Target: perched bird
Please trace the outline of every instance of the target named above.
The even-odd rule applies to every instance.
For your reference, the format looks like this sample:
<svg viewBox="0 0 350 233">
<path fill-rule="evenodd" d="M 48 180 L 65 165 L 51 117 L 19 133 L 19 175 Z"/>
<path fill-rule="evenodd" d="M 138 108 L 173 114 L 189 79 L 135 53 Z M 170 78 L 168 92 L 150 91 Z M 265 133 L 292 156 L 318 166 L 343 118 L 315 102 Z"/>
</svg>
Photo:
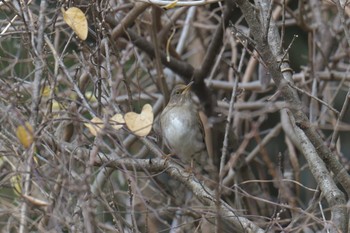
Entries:
<svg viewBox="0 0 350 233">
<path fill-rule="evenodd" d="M 172 153 L 178 156 L 181 161 L 186 164 L 190 164 L 196 167 L 201 166 L 207 166 L 210 159 L 206 148 L 204 131 L 203 127 L 196 104 L 192 101 L 190 89 L 193 81 L 187 85 L 179 84 L 173 90 L 170 99 L 160 116 L 160 126 L 163 139 L 165 143 Z"/>
</svg>

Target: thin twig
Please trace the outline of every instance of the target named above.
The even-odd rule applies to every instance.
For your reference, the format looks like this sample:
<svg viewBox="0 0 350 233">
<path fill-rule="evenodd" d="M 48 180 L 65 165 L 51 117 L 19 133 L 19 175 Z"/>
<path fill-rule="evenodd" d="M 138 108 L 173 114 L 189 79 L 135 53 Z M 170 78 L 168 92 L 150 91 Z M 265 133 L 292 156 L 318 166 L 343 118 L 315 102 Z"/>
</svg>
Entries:
<svg viewBox="0 0 350 233">
<path fill-rule="evenodd" d="M 266 12 L 261 12 L 262 20 L 263 20 L 267 21 L 265 23 L 264 29 L 266 30 L 264 32 L 265 40 L 268 44 L 268 34 L 270 33 L 268 33 L 270 26 L 271 18 L 272 16 L 273 2 L 274 1 L 270 1 L 269 6 L 269 7 L 266 13 L 266 18 L 264 14 Z M 267 4 L 267 1 L 266 2 Z"/>
<path fill-rule="evenodd" d="M 197 1 L 179 1 L 173 6 L 175 7 L 192 6 L 201 6 L 205 5 L 219 2 L 224 0 L 199 0 Z M 142 2 L 149 3 L 160 6 L 163 6 L 174 3 L 174 1 L 153 0 L 139 0 Z"/>
<path fill-rule="evenodd" d="M 113 38 L 116 38 L 121 36 L 125 31 L 128 27 L 130 25 L 133 23 L 134 23 L 135 19 L 147 9 L 150 5 L 147 1 L 147 3 L 139 2 L 140 3 L 135 3 L 135 5 L 133 9 L 128 13 L 126 17 L 122 19 L 112 31 L 111 34 Z"/>
<path fill-rule="evenodd" d="M 188 37 L 190 29 L 192 26 L 191 24 L 195 15 L 197 7 L 193 6 L 189 8 L 187 13 L 184 25 L 181 32 L 180 37 L 177 44 L 176 51 L 178 54 L 182 54 L 185 46 L 188 40 Z"/>
<path fill-rule="evenodd" d="M 310 94 L 302 89 L 299 88 L 293 84 L 289 83 L 288 82 L 289 86 L 290 86 L 300 92 L 310 97 L 311 98 L 316 100 L 323 104 L 325 106 L 338 115 L 339 115 L 339 111 L 338 111 L 331 106 L 329 104 L 315 96 Z"/>
<path fill-rule="evenodd" d="M 340 123 L 343 119 L 345 115 L 347 110 L 350 103 L 350 87 L 345 98 L 345 101 L 343 105 L 335 126 L 334 132 L 333 132 L 331 140 L 331 148 L 335 148 L 335 146 L 339 136 L 339 125 Z M 340 2 L 340 0 L 337 0 L 336 3 L 343 27 L 347 41 L 347 42 L 350 47 L 350 33 L 347 26 L 344 14 L 344 11 L 346 4 L 343 9 Z M 349 72 L 350 71 L 345 72 L 348 74 Z"/>
<path fill-rule="evenodd" d="M 198 199 L 203 205 L 212 207 L 217 205 L 215 195 L 209 188 L 202 184 L 189 173 L 185 171 L 180 166 L 173 163 L 166 159 L 161 159 L 157 158 L 153 159 L 124 159 L 110 160 L 102 155 L 95 163 L 96 166 L 112 167 L 116 169 L 127 169 L 133 171 L 143 171 L 147 170 L 148 172 L 157 173 L 165 172 L 173 178 L 179 181 L 192 191 L 192 192 Z M 220 201 L 219 206 L 223 217 L 228 221 L 236 228 L 240 230 L 238 232 L 246 231 L 259 233 L 263 233 L 264 231 L 254 223 L 247 219 L 248 218 L 238 216 L 234 209 L 229 206 L 228 204 L 221 200 Z"/>
<path fill-rule="evenodd" d="M 30 120 L 32 126 L 35 130 L 37 128 L 38 120 L 39 107 L 41 96 L 41 82 L 43 78 L 43 69 L 44 65 L 43 58 L 43 47 L 44 31 L 46 23 L 45 19 L 46 5 L 46 1 L 42 0 L 40 4 L 39 19 L 39 27 L 37 37 L 36 44 L 32 44 L 34 51 L 36 51 L 34 63 L 35 65 L 35 74 L 33 84 L 31 111 L 32 114 Z M 33 143 L 30 150 L 26 151 L 27 154 L 25 162 L 25 171 L 23 175 L 24 184 L 23 193 L 21 193 L 27 197 L 30 192 L 31 187 L 32 167 L 33 159 L 35 151 L 35 143 Z M 27 218 L 29 217 L 27 212 L 28 208 L 27 204 L 24 200 L 21 205 L 21 213 L 19 233 L 23 233 L 28 231 L 27 226 Z"/>
<path fill-rule="evenodd" d="M 51 50 L 53 54 L 53 56 L 58 62 L 66 76 L 70 82 L 72 84 L 75 91 L 79 97 L 82 101 L 84 105 L 91 115 L 91 116 L 95 117 L 96 115 L 94 111 L 89 104 L 86 99 L 84 95 L 81 91 L 77 84 L 74 81 L 66 67 L 62 60 L 60 58 L 58 54 L 53 45 L 47 36 L 45 34 L 44 40 L 45 38 L 45 41 Z"/>
<path fill-rule="evenodd" d="M 290 43 L 285 51 L 285 52 L 282 57 L 279 63 L 279 65 L 280 67 L 285 58 L 288 54 L 291 47 L 294 42 L 295 39 L 298 38 L 298 35 L 294 35 L 291 42 Z"/>
</svg>

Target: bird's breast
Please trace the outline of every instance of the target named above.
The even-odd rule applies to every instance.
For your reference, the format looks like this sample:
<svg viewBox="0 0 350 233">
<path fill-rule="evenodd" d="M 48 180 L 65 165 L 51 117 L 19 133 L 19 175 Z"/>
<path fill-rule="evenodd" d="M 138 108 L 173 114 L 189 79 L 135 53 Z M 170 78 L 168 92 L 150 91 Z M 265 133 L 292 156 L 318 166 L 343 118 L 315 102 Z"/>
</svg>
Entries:
<svg viewBox="0 0 350 233">
<path fill-rule="evenodd" d="M 189 162 L 193 156 L 204 149 L 205 149 L 205 145 L 202 140 L 202 135 L 201 135 L 197 112 L 191 105 L 187 107 L 182 105 L 182 108 L 173 107 L 169 109 L 162 113 L 161 119 L 161 123 L 162 133 L 165 140 L 169 148 L 185 162 Z"/>
<path fill-rule="evenodd" d="M 169 111 L 166 117 L 168 119 L 164 127 L 163 131 L 165 131 L 166 137 L 170 136 L 174 140 L 183 140 L 186 135 L 190 132 L 190 128 L 192 123 L 191 114 L 190 114 L 186 112 L 181 112 L 179 115 L 178 112 L 173 111 Z"/>
</svg>

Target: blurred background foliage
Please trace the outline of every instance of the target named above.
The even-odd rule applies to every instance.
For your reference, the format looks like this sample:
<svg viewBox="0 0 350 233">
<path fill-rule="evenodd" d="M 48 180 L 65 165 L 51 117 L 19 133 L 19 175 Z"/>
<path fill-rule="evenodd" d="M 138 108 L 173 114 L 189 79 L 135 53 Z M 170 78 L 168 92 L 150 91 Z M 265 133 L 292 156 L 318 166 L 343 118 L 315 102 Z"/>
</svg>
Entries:
<svg viewBox="0 0 350 233">
<path fill-rule="evenodd" d="M 105 156 L 111 159 L 148 159 L 158 157 L 125 127 L 119 132 L 108 126 L 107 119 L 116 113 L 140 112 L 144 104 L 151 103 L 156 118 L 153 130 L 147 138 L 164 152 L 168 153 L 157 130 L 157 117 L 168 99 L 169 92 L 176 83 L 187 82 L 196 75 L 194 69 L 200 70 L 219 27 L 224 27 L 222 22 L 227 4 L 223 2 L 187 7 L 176 7 L 165 10 L 159 2 L 152 5 L 131 1 L 89 1 L 85 0 L 43 1 L 29 1 L 5 0 L 0 2 L 0 203 L 2 209 L 0 226 L 3 232 L 170 232 L 178 229 L 187 232 L 213 232 L 205 223 L 208 215 L 216 217 L 215 210 L 205 208 L 188 190 L 185 185 L 164 174 L 123 168 L 115 169 L 94 165 L 95 158 Z M 222 152 L 226 120 L 234 81 L 239 78 L 238 92 L 235 97 L 232 124 L 229 129 L 230 142 L 226 162 L 232 160 L 234 164 L 225 175 L 227 192 L 218 195 L 240 214 L 263 228 L 279 231 L 288 226 L 296 232 L 316 232 L 326 228 L 320 212 L 329 217 L 328 207 L 317 194 L 317 186 L 306 161 L 283 127 L 281 109 L 287 107 L 264 69 L 263 61 L 258 64 L 253 46 L 246 42 L 250 39 L 249 29 L 239 9 L 234 7 L 228 17 L 233 26 L 226 26 L 218 47 L 211 55 L 215 58 L 210 64 L 210 73 L 205 73 L 203 79 L 194 81 L 194 98 L 202 110 L 207 112 L 207 102 L 214 101 L 206 128 L 211 129 L 217 163 Z M 297 87 L 321 99 L 339 111 L 343 108 L 349 87 L 349 46 L 345 43 L 344 33 L 336 26 L 339 18 L 335 5 L 327 1 L 321 1 L 316 5 L 321 18 L 315 17 L 309 2 L 303 1 L 271 1 L 273 12 L 277 11 L 275 20 L 283 37 L 283 48 L 288 50 L 289 60 Z M 330 144 L 338 116 L 306 94 L 299 93 L 305 111 L 321 134 L 326 145 Z M 76 6 L 85 13 L 89 25 L 88 39 L 81 41 L 62 19 L 60 7 L 66 8 Z M 349 155 L 349 108 L 341 121 L 339 140 L 334 149 L 347 170 Z M 27 122 L 33 127 L 33 144 L 26 149 L 16 135 L 16 129 Z M 94 137 L 84 125 L 95 115 L 99 116 L 107 125 L 99 137 Z M 320 72 L 341 72 L 345 78 L 321 78 Z M 170 55 L 171 63 L 157 58 L 157 51 L 161 56 Z M 293 222 L 298 214 L 314 215 Z M 320 29 L 321 25 L 329 29 L 327 39 Z M 222 232 L 232 232 L 232 228 L 221 224 Z M 308 208 L 322 202 L 324 209 Z M 174 68 L 173 61 L 182 61 L 180 68 Z M 262 143 L 274 129 L 277 133 Z M 262 83 L 261 77 L 267 78 L 267 83 Z M 200 86 L 204 79 L 207 87 Z M 191 28 L 184 33 L 186 25 Z M 289 208 L 280 207 L 281 202 Z M 183 48 L 177 48 L 181 41 Z M 40 35 L 40 25 L 44 29 Z M 252 159 L 245 160 L 250 154 Z M 290 180 L 282 183 L 283 178 Z"/>
</svg>

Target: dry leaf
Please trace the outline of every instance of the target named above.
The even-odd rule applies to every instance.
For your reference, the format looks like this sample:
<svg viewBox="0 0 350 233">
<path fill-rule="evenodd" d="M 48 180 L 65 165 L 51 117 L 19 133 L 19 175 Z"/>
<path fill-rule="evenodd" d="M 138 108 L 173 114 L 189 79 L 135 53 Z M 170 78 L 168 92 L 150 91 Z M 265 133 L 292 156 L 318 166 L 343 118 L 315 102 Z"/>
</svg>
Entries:
<svg viewBox="0 0 350 233">
<path fill-rule="evenodd" d="M 25 195 L 25 194 L 21 196 L 24 198 L 32 204 L 36 206 L 46 206 L 50 205 L 50 203 L 44 200 L 41 200 L 37 198 L 27 195 Z"/>
<path fill-rule="evenodd" d="M 118 113 L 119 114 L 115 114 L 112 118 L 111 116 L 109 123 L 110 121 L 111 126 L 115 129 L 118 130 L 123 127 L 123 126 L 125 122 L 125 121 L 122 115 Z"/>
<path fill-rule="evenodd" d="M 26 148 L 26 149 L 30 147 L 33 142 L 34 139 L 33 130 L 32 126 L 28 123 L 30 122 L 25 122 L 25 125 L 21 125 L 17 127 L 16 133 L 17 137 L 22 145 Z"/>
<path fill-rule="evenodd" d="M 133 133 L 139 136 L 147 136 L 151 130 L 152 129 L 153 117 L 152 105 L 147 104 L 145 105 L 144 105 L 140 114 L 138 114 L 134 112 L 129 112 L 125 114 L 124 119 L 127 126 Z"/>
<path fill-rule="evenodd" d="M 103 122 L 100 118 L 96 117 L 92 118 L 90 122 L 92 123 L 85 123 L 84 125 L 89 129 L 90 133 L 96 137 L 98 133 L 100 133 L 103 128 L 104 127 Z"/>
<path fill-rule="evenodd" d="M 74 7 L 72 7 L 67 9 L 67 11 L 64 10 L 64 8 L 61 8 L 61 13 L 62 11 L 64 21 L 69 25 L 81 40 L 86 40 L 88 33 L 88 27 L 87 20 L 84 13 L 78 8 Z"/>
</svg>

